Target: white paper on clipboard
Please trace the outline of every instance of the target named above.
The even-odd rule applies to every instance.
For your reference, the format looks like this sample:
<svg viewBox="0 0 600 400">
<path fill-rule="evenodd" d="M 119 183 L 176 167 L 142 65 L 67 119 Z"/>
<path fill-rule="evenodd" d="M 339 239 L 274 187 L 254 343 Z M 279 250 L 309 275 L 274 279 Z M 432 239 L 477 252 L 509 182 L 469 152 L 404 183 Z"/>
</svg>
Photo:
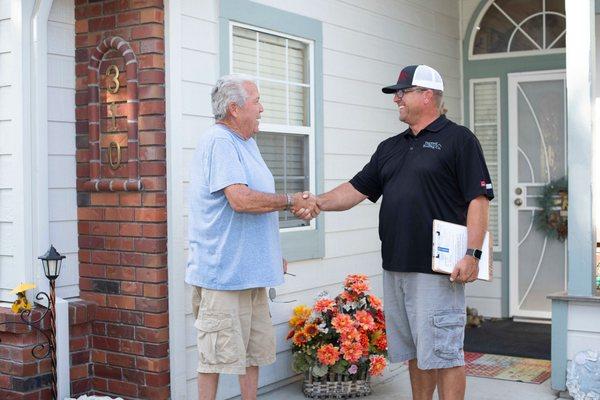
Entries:
<svg viewBox="0 0 600 400">
<path fill-rule="evenodd" d="M 451 274 L 458 261 L 464 257 L 467 249 L 467 230 L 466 226 L 461 225 L 438 220 L 433 220 L 432 258 L 432 270 L 436 272 Z M 478 279 L 489 281 L 492 279 L 493 271 L 493 264 L 491 248 L 490 236 L 489 232 L 486 232 L 482 248 L 482 255 L 479 264 L 479 270 Z"/>
</svg>

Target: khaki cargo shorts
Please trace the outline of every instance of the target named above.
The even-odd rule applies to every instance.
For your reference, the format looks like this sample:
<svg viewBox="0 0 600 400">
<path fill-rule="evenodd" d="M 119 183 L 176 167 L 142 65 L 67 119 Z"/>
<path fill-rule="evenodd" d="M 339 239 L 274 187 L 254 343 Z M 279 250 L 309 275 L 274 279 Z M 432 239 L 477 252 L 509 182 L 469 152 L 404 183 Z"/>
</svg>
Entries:
<svg viewBox="0 0 600 400">
<path fill-rule="evenodd" d="M 202 373 L 220 373 L 244 375 L 247 367 L 268 365 L 275 361 L 275 336 L 269 311 L 268 300 L 265 288 L 226 291 L 222 290 L 213 290 L 192 286 L 193 293 L 192 302 L 192 307 L 195 318 L 195 326 L 198 332 L 197 341 L 199 360 L 197 372 Z"/>
</svg>

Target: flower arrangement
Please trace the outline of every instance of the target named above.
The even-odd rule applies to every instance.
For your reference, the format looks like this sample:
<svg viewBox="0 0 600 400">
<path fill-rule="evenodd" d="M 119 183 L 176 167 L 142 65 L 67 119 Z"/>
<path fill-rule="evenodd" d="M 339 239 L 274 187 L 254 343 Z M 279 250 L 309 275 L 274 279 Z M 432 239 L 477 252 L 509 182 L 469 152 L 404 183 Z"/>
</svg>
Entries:
<svg viewBox="0 0 600 400">
<path fill-rule="evenodd" d="M 383 309 L 381 300 L 369 292 L 369 281 L 366 275 L 350 275 L 345 279 L 343 292 L 333 299 L 329 298 L 324 294 L 320 295 L 312 308 L 302 305 L 295 307 L 289 323 L 292 328 L 286 338 L 292 341 L 293 365 L 294 371 L 308 373 L 317 378 L 321 378 L 329 374 L 338 374 L 351 377 L 380 375 L 386 366 L 387 342 Z"/>
</svg>

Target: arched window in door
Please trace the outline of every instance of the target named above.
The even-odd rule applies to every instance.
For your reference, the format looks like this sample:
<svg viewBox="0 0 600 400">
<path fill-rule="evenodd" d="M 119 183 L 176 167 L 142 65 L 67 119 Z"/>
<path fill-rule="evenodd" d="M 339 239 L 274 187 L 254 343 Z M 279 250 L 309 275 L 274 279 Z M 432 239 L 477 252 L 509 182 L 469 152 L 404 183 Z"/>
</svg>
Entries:
<svg viewBox="0 0 600 400">
<path fill-rule="evenodd" d="M 564 52 L 566 27 L 565 10 L 564 0 L 490 0 L 483 8 L 473 28 L 469 52 L 469 59 L 499 57 L 506 57 Z"/>
</svg>

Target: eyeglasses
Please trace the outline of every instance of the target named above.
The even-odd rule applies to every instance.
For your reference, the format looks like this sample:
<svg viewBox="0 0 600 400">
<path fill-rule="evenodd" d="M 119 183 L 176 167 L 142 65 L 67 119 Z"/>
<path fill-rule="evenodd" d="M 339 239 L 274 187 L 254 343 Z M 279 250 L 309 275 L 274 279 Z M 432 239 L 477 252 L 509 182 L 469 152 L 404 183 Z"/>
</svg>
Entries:
<svg viewBox="0 0 600 400">
<path fill-rule="evenodd" d="M 290 303 L 298 301 L 296 300 L 289 300 L 285 301 L 275 300 L 277 296 L 277 293 L 275 288 L 271 287 L 268 291 L 268 296 L 271 301 L 271 302 L 278 303 Z M 293 276 L 295 277 L 297 275 L 287 272 L 283 274 Z"/>
<path fill-rule="evenodd" d="M 394 94 L 396 96 L 400 99 L 402 99 L 406 93 L 415 92 L 415 91 L 420 92 L 427 90 L 427 89 L 416 87 L 418 88 L 410 88 L 397 90 Z"/>
</svg>

